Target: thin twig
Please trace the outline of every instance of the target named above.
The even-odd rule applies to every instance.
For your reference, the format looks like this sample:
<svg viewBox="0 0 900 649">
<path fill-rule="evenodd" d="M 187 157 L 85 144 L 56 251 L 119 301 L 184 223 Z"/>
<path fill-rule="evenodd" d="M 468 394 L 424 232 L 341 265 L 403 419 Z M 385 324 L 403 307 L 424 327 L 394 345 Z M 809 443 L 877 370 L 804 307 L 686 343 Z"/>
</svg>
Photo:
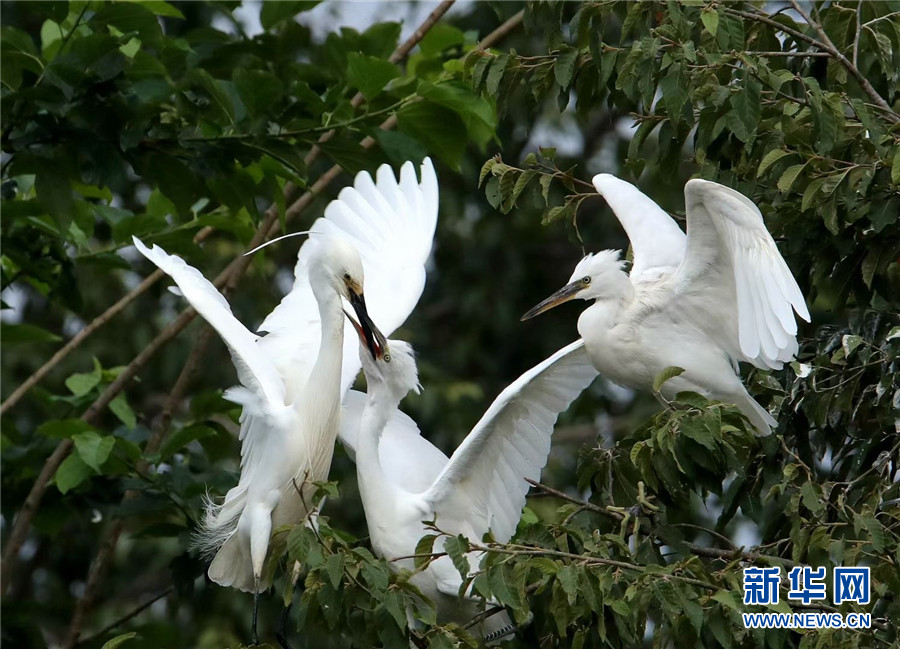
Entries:
<svg viewBox="0 0 900 649">
<path fill-rule="evenodd" d="M 852 62 L 854 66 L 858 65 L 858 58 L 859 42 L 862 30 L 861 15 L 862 4 L 861 0 L 857 5 L 855 13 L 856 15 L 856 26 L 852 50 Z"/>
<path fill-rule="evenodd" d="M 123 310 L 133 301 L 142 294 L 164 275 L 163 271 L 157 270 L 144 279 L 141 283 L 81 330 L 46 362 L 9 395 L 0 407 L 0 415 L 6 414 L 24 395 L 30 389 L 40 381 L 70 353 L 79 346 L 84 340 Z"/>
<path fill-rule="evenodd" d="M 174 585 L 169 587 L 125 615 L 112 622 L 94 634 L 83 640 L 80 640 L 78 644 L 87 644 L 92 642 L 97 639 L 102 637 L 110 631 L 127 622 L 135 617 L 161 599 L 174 592 Z"/>
</svg>

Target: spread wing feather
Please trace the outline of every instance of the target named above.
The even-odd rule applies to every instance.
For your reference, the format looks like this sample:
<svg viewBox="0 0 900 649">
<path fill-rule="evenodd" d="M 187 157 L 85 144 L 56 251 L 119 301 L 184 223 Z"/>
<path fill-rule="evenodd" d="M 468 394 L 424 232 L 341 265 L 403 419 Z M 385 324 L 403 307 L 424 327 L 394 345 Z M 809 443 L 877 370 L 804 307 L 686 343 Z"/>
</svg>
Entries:
<svg viewBox="0 0 900 649">
<path fill-rule="evenodd" d="M 693 318 L 726 346 L 733 357 L 763 368 L 779 368 L 797 353 L 797 325 L 792 312 L 809 322 L 809 313 L 801 292 L 765 224 L 757 206 L 739 192 L 713 182 L 696 179 L 688 182 L 685 188 L 687 223 L 687 250 L 684 260 L 673 277 L 675 287 L 674 300 L 680 300 L 679 309 Z"/>
<path fill-rule="evenodd" d="M 550 439 L 557 417 L 592 381 L 597 374 L 584 349 L 584 342 L 579 338 L 521 376 L 500 394 L 453 455 L 424 497 L 433 507 L 438 527 L 451 521 L 470 527 L 479 538 L 490 528 L 496 539 L 503 542 L 511 538 L 520 517 L 529 485 L 525 479 L 537 480 L 547 460 L 550 448 Z"/>
</svg>

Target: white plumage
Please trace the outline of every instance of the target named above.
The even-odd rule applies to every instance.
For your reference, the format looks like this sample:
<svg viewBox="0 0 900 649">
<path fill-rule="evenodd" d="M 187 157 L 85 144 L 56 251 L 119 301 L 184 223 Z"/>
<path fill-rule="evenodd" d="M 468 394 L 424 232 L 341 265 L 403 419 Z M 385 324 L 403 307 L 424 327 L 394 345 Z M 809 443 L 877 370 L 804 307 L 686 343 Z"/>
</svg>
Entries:
<svg viewBox="0 0 900 649">
<path fill-rule="evenodd" d="M 595 300 L 582 314 L 577 325 L 596 368 L 617 383 L 637 389 L 651 389 L 655 377 L 670 365 L 686 371 L 665 383 L 660 392 L 670 398 L 680 391 L 693 391 L 737 405 L 762 435 L 776 425 L 774 418 L 749 395 L 735 372 L 737 361 L 747 361 L 761 368 L 778 369 L 798 352 L 796 314 L 809 322 L 809 314 L 800 289 L 779 252 L 755 204 L 740 193 L 717 183 L 696 179 L 685 186 L 687 236 L 665 212 L 632 185 L 605 173 L 593 178 L 596 190 L 605 197 L 630 238 L 634 257 L 631 275 L 625 274 L 617 251 L 605 251 L 583 258 L 576 267 L 568 285 L 524 315 L 524 320 L 572 298 Z"/>
<path fill-rule="evenodd" d="M 400 326 L 421 296 L 437 217 L 437 182 L 430 159 L 422 162 L 420 183 L 410 162 L 403 165 L 399 182 L 386 164 L 378 170 L 376 184 L 365 171 L 357 175 L 354 187 L 346 187 L 312 226 L 310 239 L 300 247 L 293 288 L 259 328 L 268 335 L 254 335 L 235 319 L 224 297 L 195 269 L 156 246 L 151 250 L 135 239 L 137 249 L 173 278 L 184 296 L 222 337 L 231 352 L 241 385 L 226 391 L 225 396 L 244 407 L 241 417 L 241 474 L 238 484 L 227 493 L 222 504 L 209 505 L 197 545 L 215 556 L 208 571 L 211 579 L 221 585 L 258 593 L 267 586 L 261 573 L 272 528 L 300 521 L 306 516 L 312 492 L 310 482 L 326 480 L 340 421 L 340 401 L 360 369 L 354 334 L 344 337 L 343 299 L 359 309 L 363 283 L 371 309 L 368 314 L 387 333 Z M 303 498 L 294 487 L 294 481 L 303 488 Z"/>
<path fill-rule="evenodd" d="M 417 387 L 417 374 L 411 347 L 401 341 L 389 341 L 390 361 L 374 360 L 363 346 L 360 350 L 368 385 L 368 397 L 344 405 L 362 413 L 345 417 L 340 439 L 355 452 L 358 479 L 373 548 L 377 554 L 389 560 L 414 554 L 419 539 L 429 532 L 422 522 L 433 520 L 439 529 L 453 535 L 462 534 L 477 543 L 489 529 L 500 543 L 510 540 L 519 520 L 529 486 L 527 479 L 538 480 L 549 455 L 551 436 L 557 417 L 589 385 L 597 373 L 585 352 L 582 340 L 571 344 L 528 371 L 504 389 L 449 460 L 420 435 L 415 423 L 396 408 L 408 391 Z M 439 621 L 468 622 L 477 612 L 477 599 L 473 596 L 459 597 L 462 578 L 448 557 L 440 557 L 410 579 L 436 604 Z M 512 629 L 507 614 L 489 616 L 479 630 L 484 637 L 495 637 Z M 413 570 L 413 559 L 402 559 L 391 564 Z M 468 557 L 471 570 L 478 569 L 479 555 Z M 439 552 L 444 542 L 439 538 L 434 551 Z"/>
</svg>

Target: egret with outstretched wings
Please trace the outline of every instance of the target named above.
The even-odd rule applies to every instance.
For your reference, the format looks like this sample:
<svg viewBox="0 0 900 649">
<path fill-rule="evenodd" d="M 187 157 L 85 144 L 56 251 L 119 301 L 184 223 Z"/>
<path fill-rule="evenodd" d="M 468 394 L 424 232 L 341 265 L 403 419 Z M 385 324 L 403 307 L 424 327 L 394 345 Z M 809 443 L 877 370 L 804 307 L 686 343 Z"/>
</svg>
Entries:
<svg viewBox="0 0 900 649">
<path fill-rule="evenodd" d="M 802 294 L 754 203 L 737 191 L 716 183 L 694 178 L 685 185 L 687 235 L 663 210 L 631 184 L 605 173 L 593 177 L 594 188 L 605 198 L 630 237 L 634 259 L 630 275 L 625 272 L 618 251 L 605 250 L 581 259 L 567 285 L 523 315 L 523 321 L 573 298 L 595 301 L 578 319 L 578 328 L 594 366 L 612 381 L 634 389 L 651 390 L 655 378 L 668 367 L 681 367 L 685 372 L 663 383 L 660 392 L 666 399 L 688 390 L 737 405 L 760 434 L 767 434 L 778 422 L 750 396 L 736 372 L 738 362 L 747 361 L 758 367 L 777 369 L 794 357 L 798 349 L 795 313 L 808 322 L 809 314 Z"/>
<path fill-rule="evenodd" d="M 418 389 L 417 370 L 411 347 L 406 342 L 377 339 L 374 356 L 365 345 L 365 333 L 360 327 L 360 353 L 369 393 L 346 400 L 340 440 L 354 451 L 359 485 L 373 550 L 397 568 L 415 569 L 412 556 L 420 539 L 429 532 L 424 521 L 433 521 L 437 528 L 452 535 L 461 534 L 477 544 L 490 529 L 496 541 L 508 542 L 517 527 L 529 487 L 528 480 L 538 480 L 549 455 L 552 430 L 559 415 L 591 382 L 597 374 L 579 339 L 526 372 L 504 390 L 449 459 L 420 435 L 415 423 L 396 408 L 408 391 Z M 442 556 L 411 577 L 411 581 L 436 604 L 439 621 L 469 622 L 477 612 L 478 600 L 473 594 L 459 596 L 463 578 L 448 556 Z M 478 627 L 483 639 L 494 640 L 514 630 L 504 611 L 486 618 Z M 478 569 L 478 554 L 466 557 L 472 570 Z M 443 537 L 435 543 L 435 552 L 441 552 Z"/>
<path fill-rule="evenodd" d="M 264 337 L 250 332 L 233 316 L 226 300 L 200 272 L 155 245 L 151 250 L 135 239 L 137 249 L 174 279 L 182 294 L 222 337 L 231 353 L 241 385 L 227 390 L 224 396 L 244 407 L 240 418 L 241 472 L 238 484 L 227 493 L 222 504 L 209 504 L 197 544 L 213 557 L 208 576 L 218 584 L 256 593 L 266 588 L 263 570 L 271 531 L 280 525 L 301 522 L 308 513 L 315 482 L 327 479 L 340 420 L 340 401 L 360 369 L 354 333 L 344 337 L 343 299 L 348 301 L 359 317 L 372 352 L 377 352 L 374 320 L 388 333 L 402 324 L 422 294 L 425 280 L 425 264 L 431 249 L 438 209 L 437 179 L 429 159 L 423 161 L 420 182 L 411 163 L 404 164 L 398 182 L 389 166 L 381 166 L 374 181 L 368 173 L 358 173 L 353 187 L 344 188 L 313 226 L 299 253 L 293 288 L 260 327 Z M 363 284 L 371 306 L 369 310 L 363 297 Z"/>
</svg>

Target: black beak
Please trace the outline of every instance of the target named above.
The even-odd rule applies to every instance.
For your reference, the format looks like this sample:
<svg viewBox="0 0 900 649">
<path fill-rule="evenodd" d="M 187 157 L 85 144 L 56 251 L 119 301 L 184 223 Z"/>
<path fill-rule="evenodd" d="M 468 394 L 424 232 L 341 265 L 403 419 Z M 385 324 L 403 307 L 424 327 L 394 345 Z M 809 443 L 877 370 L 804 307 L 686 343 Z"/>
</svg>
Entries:
<svg viewBox="0 0 900 649">
<path fill-rule="evenodd" d="M 383 356 L 386 340 L 384 336 L 372 321 L 368 314 L 363 294 L 358 294 L 351 289 L 349 301 L 355 312 L 358 319 L 358 323 L 351 319 L 361 339 L 366 345 L 373 357 L 377 360 Z"/>
<path fill-rule="evenodd" d="M 524 321 L 534 317 L 550 309 L 574 298 L 586 286 L 580 281 L 576 281 L 568 284 L 540 303 L 531 309 L 521 317 L 520 321 Z"/>
</svg>

